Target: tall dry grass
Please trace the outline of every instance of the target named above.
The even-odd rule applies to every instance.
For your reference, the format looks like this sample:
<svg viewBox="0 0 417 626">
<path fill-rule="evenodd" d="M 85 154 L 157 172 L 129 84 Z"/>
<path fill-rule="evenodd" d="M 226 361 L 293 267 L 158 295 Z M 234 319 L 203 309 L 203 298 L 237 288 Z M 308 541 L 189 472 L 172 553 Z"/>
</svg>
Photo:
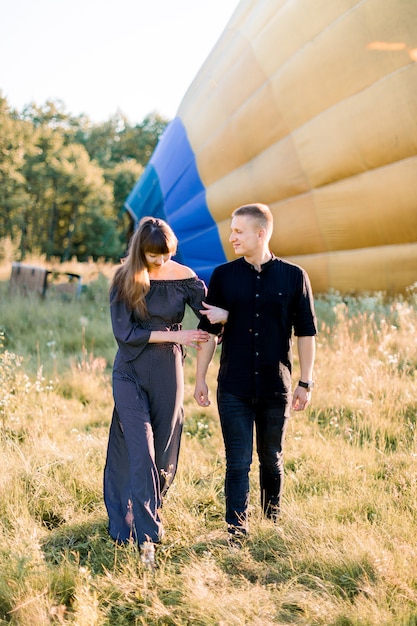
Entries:
<svg viewBox="0 0 417 626">
<path fill-rule="evenodd" d="M 74 624 L 81 626 L 167 625 L 226 626 L 286 624 L 336 626 L 417 626 L 416 507 L 417 503 L 416 446 L 417 297 L 412 291 L 407 297 L 388 301 L 382 294 L 343 299 L 335 293 L 316 300 L 319 326 L 315 392 L 310 410 L 291 418 L 286 441 L 286 476 L 282 518 L 277 526 L 260 516 L 256 459 L 251 474 L 250 539 L 239 553 L 230 553 L 226 543 L 223 488 L 224 456 L 214 397 L 217 360 L 210 369 L 213 406 L 202 410 L 192 400 L 194 356 L 190 349 L 186 362 L 186 418 L 179 472 L 162 509 L 167 536 L 157 552 L 158 568 L 153 575 L 143 570 L 135 549 L 116 547 L 107 535 L 105 511 L 102 498 L 102 476 L 112 403 L 110 380 L 111 364 L 115 349 L 107 308 L 107 284 L 111 268 L 92 274 L 80 299 L 66 302 L 56 297 L 22 299 L 9 293 L 5 268 L 0 286 L 0 326 L 3 346 L 0 353 L 0 452 L 2 463 L 0 478 L 0 623 L 22 625 Z"/>
</svg>

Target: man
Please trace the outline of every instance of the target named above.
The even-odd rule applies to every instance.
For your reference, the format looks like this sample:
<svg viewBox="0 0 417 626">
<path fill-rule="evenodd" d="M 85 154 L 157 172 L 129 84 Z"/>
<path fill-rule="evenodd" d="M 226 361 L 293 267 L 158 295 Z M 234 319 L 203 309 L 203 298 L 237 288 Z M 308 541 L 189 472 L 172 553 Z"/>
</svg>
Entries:
<svg viewBox="0 0 417 626">
<path fill-rule="evenodd" d="M 275 257 L 268 248 L 273 228 L 273 216 L 268 206 L 261 204 L 239 206 L 232 214 L 230 242 L 239 258 L 216 268 L 211 277 L 205 307 L 199 327 L 210 332 L 210 339 L 197 354 L 196 384 L 194 397 L 200 406 L 210 405 L 205 377 L 216 347 L 216 336 L 222 335 L 222 348 L 218 378 L 217 400 L 226 456 L 225 496 L 226 500 L 226 517 L 230 542 L 235 545 L 248 531 L 249 475 L 253 451 L 253 429 L 255 425 L 260 479 L 261 504 L 266 517 L 276 520 L 279 514 L 283 480 L 283 446 L 286 426 L 291 409 L 302 410 L 309 404 L 314 383 L 312 379 L 315 354 L 316 319 L 310 283 L 307 273 L 299 267 Z M 292 345 L 291 337 L 293 329 L 296 336 L 300 368 L 300 379 L 291 399 Z"/>
</svg>

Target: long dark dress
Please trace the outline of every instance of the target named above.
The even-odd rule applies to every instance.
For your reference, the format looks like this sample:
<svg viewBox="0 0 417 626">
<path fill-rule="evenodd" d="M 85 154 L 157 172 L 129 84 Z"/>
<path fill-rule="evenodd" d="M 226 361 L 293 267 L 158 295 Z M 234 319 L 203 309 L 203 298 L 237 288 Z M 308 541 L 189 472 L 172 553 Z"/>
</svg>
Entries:
<svg viewBox="0 0 417 626">
<path fill-rule="evenodd" d="M 148 343 L 151 330 L 178 330 L 183 319 L 187 303 L 199 317 L 206 291 L 205 283 L 196 277 L 177 280 L 151 280 L 149 292 L 146 297 L 150 319 L 142 323 L 130 309 L 112 293 L 110 297 L 110 307 L 113 330 L 118 346 L 113 369 L 113 394 L 115 403 L 109 437 L 104 477 L 104 498 L 109 518 L 109 534 L 114 540 L 122 543 L 132 540 L 140 544 L 145 541 L 159 542 L 163 531 L 158 511 L 161 500 L 176 474 L 183 422 L 183 399 L 184 393 L 183 356 L 181 346 L 175 343 Z"/>
</svg>

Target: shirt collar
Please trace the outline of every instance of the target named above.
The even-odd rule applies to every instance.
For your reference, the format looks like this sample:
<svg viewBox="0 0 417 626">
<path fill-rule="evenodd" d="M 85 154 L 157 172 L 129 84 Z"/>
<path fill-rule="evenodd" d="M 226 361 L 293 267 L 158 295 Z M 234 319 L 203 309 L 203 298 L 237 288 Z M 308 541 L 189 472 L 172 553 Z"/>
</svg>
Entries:
<svg viewBox="0 0 417 626">
<path fill-rule="evenodd" d="M 268 261 L 261 265 L 261 271 L 262 271 L 271 265 L 277 257 L 272 253 L 271 252 L 271 257 Z M 259 271 L 256 268 L 243 257 L 242 258 L 243 262 L 251 269 L 255 271 Z"/>
</svg>

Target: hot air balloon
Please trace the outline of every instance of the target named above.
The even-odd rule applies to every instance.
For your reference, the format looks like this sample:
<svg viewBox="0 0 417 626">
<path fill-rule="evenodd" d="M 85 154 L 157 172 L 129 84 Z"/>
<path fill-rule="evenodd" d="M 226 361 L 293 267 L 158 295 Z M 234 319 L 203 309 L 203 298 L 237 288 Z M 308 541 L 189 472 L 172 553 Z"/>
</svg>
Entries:
<svg viewBox="0 0 417 626">
<path fill-rule="evenodd" d="M 148 214 L 165 218 L 179 237 L 180 258 L 207 281 L 214 267 L 235 257 L 229 242 L 231 212 L 240 205 L 258 201 L 269 205 L 274 215 L 274 233 L 270 246 L 276 255 L 303 266 L 309 272 L 314 292 L 400 291 L 417 281 L 417 1 L 411 0 L 241 0 L 224 31 L 186 93 L 176 115 L 161 138 L 145 171 L 128 197 L 125 206 L 135 221 Z"/>
</svg>

